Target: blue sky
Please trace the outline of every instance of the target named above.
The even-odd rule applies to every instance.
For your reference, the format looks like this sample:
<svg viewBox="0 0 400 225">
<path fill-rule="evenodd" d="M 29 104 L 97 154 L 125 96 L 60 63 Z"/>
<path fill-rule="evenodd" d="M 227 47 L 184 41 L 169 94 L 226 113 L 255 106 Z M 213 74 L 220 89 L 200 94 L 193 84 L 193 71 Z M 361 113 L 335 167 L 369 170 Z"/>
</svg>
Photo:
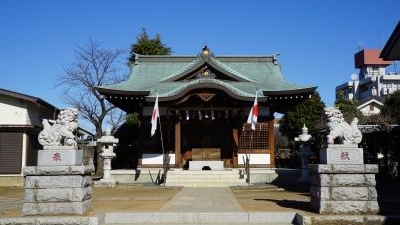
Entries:
<svg viewBox="0 0 400 225">
<path fill-rule="evenodd" d="M 74 50 L 77 45 L 86 45 L 91 37 L 107 48 L 128 49 L 144 27 L 152 37 L 159 32 L 164 43 L 172 49 L 174 55 L 196 55 L 207 44 L 216 55 L 268 55 L 280 52 L 279 61 L 282 65 L 284 76 L 288 81 L 300 84 L 317 86 L 323 100 L 328 106 L 334 104 L 334 87 L 349 80 L 351 73 L 358 72 L 354 67 L 354 54 L 360 48 L 382 48 L 400 19 L 400 0 L 366 0 L 290 1 L 249 0 L 245 1 L 219 0 L 186 1 L 182 0 L 138 1 L 119 0 L 111 1 L 91 1 L 65 0 L 55 1 L 1 0 L 0 5 L 0 88 L 7 89 L 39 97 L 60 108 L 67 107 L 61 100 L 62 88 L 55 88 L 57 76 L 63 74 L 63 67 L 69 67 L 74 61 Z"/>
</svg>

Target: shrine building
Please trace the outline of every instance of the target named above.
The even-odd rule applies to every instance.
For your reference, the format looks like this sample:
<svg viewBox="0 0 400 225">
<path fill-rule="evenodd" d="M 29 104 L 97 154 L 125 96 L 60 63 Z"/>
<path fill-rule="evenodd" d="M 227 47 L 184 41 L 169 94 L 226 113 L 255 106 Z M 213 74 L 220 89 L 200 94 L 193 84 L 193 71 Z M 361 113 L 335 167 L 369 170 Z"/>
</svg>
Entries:
<svg viewBox="0 0 400 225">
<path fill-rule="evenodd" d="M 157 94 L 160 113 L 161 129 L 165 151 L 171 156 L 170 161 L 170 167 L 182 168 L 188 161 L 222 161 L 225 168 L 242 167 L 246 152 L 250 153 L 250 167 L 275 167 L 274 122 L 274 112 L 283 114 L 297 103 L 309 98 L 316 88 L 315 86 L 306 86 L 290 83 L 284 79 L 280 65 L 277 60 L 277 55 L 267 56 L 215 56 L 206 45 L 198 55 L 186 56 L 137 55 L 129 77 L 126 81 L 110 85 L 98 87 L 97 90 L 111 103 L 128 113 L 137 112 L 141 121 L 140 126 L 140 137 L 136 138 L 140 141 L 139 167 L 154 167 L 162 165 L 162 148 L 160 134 L 160 127 L 158 127 L 154 136 L 150 137 L 151 117 Z M 251 139 L 251 128 L 247 121 L 248 116 L 256 95 L 256 91 L 259 110 L 258 123 Z"/>
</svg>

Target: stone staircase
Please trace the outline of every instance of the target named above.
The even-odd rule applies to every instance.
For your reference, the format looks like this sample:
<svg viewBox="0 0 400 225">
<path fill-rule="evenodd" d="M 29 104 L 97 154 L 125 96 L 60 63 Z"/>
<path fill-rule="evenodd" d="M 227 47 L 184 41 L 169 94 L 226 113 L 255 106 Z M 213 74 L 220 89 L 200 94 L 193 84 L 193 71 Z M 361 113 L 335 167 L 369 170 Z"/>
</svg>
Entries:
<svg viewBox="0 0 400 225">
<path fill-rule="evenodd" d="M 227 170 L 172 170 L 168 171 L 166 182 L 166 186 L 172 186 L 195 187 L 220 187 L 239 186 L 243 186 L 247 185 L 245 178 L 245 176 L 240 174 L 240 170 L 236 169 L 231 169 Z"/>
</svg>

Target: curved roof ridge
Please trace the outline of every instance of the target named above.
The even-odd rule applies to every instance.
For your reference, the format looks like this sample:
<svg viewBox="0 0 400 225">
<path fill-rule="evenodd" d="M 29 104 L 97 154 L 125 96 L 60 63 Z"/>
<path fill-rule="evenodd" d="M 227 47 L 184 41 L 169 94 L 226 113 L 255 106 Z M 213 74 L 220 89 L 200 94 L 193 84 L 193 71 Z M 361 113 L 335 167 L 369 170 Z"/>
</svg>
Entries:
<svg viewBox="0 0 400 225">
<path fill-rule="evenodd" d="M 211 62 L 212 62 L 222 69 L 239 78 L 243 80 L 255 83 L 255 81 L 251 79 L 250 78 L 245 76 L 239 72 L 231 68 L 225 64 L 212 57 L 210 57 Z"/>
<path fill-rule="evenodd" d="M 161 80 L 160 81 L 160 82 L 164 82 L 169 80 L 173 78 L 178 76 L 181 77 L 180 75 L 183 74 L 185 74 L 185 72 L 190 71 L 193 67 L 201 62 L 202 57 L 200 57 L 188 64 L 184 67 L 180 69 L 172 74 L 166 77 Z"/>
<path fill-rule="evenodd" d="M 223 63 L 212 57 L 210 57 L 204 58 L 202 55 L 181 69 L 166 77 L 159 81 L 160 82 L 172 81 L 173 78 L 178 79 L 182 77 L 188 73 L 199 67 L 204 63 L 208 63 L 212 66 L 216 67 L 216 69 L 222 70 L 221 72 L 225 71 L 225 72 L 229 73 L 232 77 L 242 81 L 246 81 L 255 83 L 255 81 L 235 70 L 231 68 L 227 65 Z"/>
<path fill-rule="evenodd" d="M 211 78 L 200 78 L 195 80 L 193 80 L 185 83 L 176 88 L 164 93 L 158 93 L 160 98 L 161 97 L 166 97 L 170 96 L 175 95 L 182 92 L 189 87 L 198 84 L 205 84 L 210 83 L 218 85 L 223 87 L 238 96 L 247 97 L 254 97 L 254 94 L 245 92 L 234 86 L 224 81 Z M 152 93 L 149 97 L 155 97 L 151 95 L 153 95 L 156 93 Z M 155 89 L 151 92 L 156 91 Z"/>
</svg>

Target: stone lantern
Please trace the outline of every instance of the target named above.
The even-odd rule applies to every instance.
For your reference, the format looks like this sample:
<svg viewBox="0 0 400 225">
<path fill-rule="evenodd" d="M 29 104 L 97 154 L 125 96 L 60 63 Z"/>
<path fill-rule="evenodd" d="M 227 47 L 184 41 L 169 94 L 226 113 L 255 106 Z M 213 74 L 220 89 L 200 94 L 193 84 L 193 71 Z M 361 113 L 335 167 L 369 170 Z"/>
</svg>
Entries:
<svg viewBox="0 0 400 225">
<path fill-rule="evenodd" d="M 302 133 L 297 137 L 296 136 L 294 140 L 301 143 L 300 146 L 301 167 L 301 176 L 299 180 L 301 182 L 309 182 L 310 180 L 308 168 L 309 162 L 309 158 L 312 153 L 311 151 L 310 144 L 311 141 L 314 141 L 314 138 L 309 134 L 308 133 L 308 129 L 304 124 L 302 129 Z"/>
<path fill-rule="evenodd" d="M 99 143 L 103 146 L 102 149 L 102 153 L 100 153 L 100 156 L 102 156 L 104 160 L 104 174 L 103 178 L 99 182 L 95 182 L 95 186 L 98 187 L 104 186 L 105 187 L 115 187 L 115 181 L 111 176 L 111 159 L 116 156 L 116 155 L 113 151 L 114 146 L 120 141 L 112 135 L 109 129 L 107 129 L 105 135 L 103 136 L 99 139 L 96 141 Z"/>
</svg>

